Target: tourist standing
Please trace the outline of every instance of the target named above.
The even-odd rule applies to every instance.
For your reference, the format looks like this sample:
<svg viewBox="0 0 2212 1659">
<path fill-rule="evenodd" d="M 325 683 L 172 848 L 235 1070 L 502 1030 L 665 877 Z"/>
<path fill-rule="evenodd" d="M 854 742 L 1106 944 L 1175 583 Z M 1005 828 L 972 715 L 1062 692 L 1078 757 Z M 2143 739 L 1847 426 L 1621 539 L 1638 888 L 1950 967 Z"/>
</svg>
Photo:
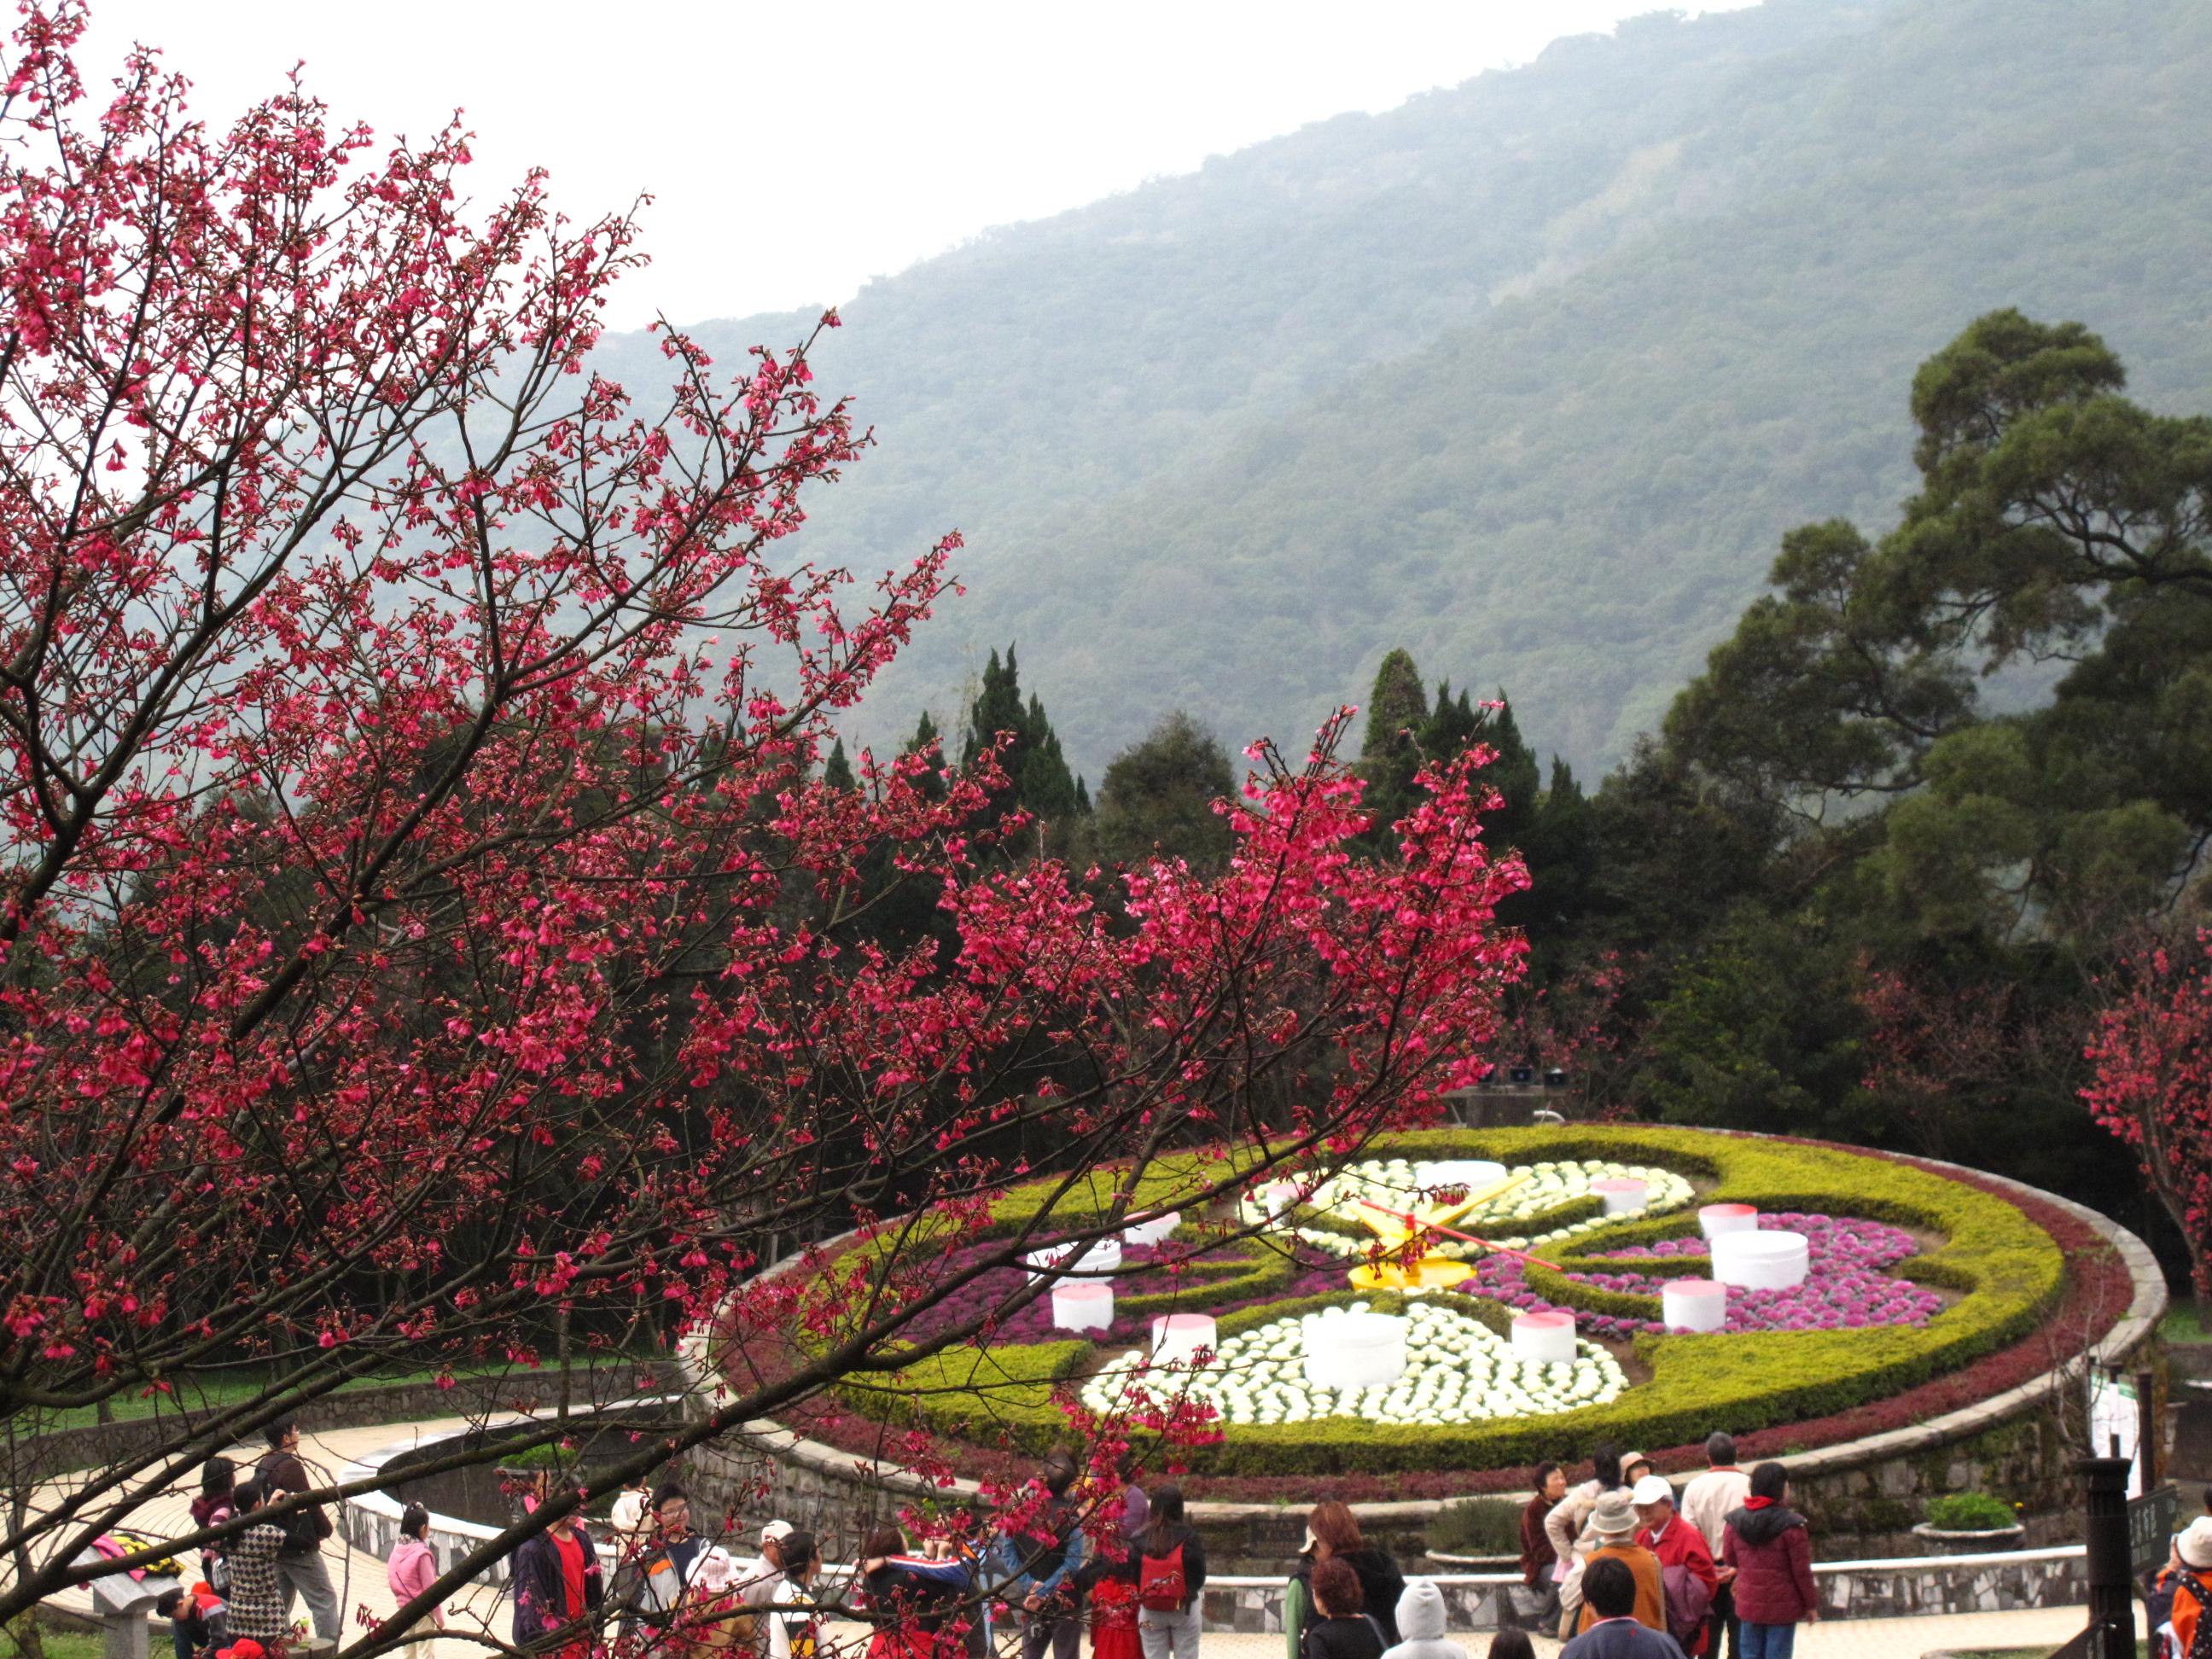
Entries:
<svg viewBox="0 0 2212 1659">
<path fill-rule="evenodd" d="M 296 1595 L 306 1602 L 318 1639 L 335 1643 L 341 1633 L 338 1600 L 322 1554 L 322 1543 L 332 1535 L 335 1527 L 320 1503 L 306 1505 L 281 1520 L 286 1542 L 276 1560 L 283 1609 L 288 1614 Z M 287 1495 L 304 1493 L 314 1487 L 299 1453 L 301 1437 L 295 1424 L 283 1419 L 266 1430 L 267 1450 L 257 1467 L 264 1505 Z"/>
<path fill-rule="evenodd" d="M 541 1647 L 552 1633 L 568 1626 L 572 1632 L 559 1650 L 563 1659 L 584 1659 L 594 1645 L 592 1631 L 577 1623 L 601 1607 L 605 1600 L 603 1572 L 595 1547 L 573 1505 L 543 1531 L 526 1540 L 515 1553 L 511 1571 L 514 1642 L 519 1647 Z M 541 1490 L 540 1504 L 574 1494 Z"/>
<path fill-rule="evenodd" d="M 1582 1604 L 1577 1615 L 1577 1632 L 1587 1630 L 1601 1616 L 1587 1600 L 1589 1570 L 1602 1559 L 1617 1560 L 1631 1573 L 1635 1589 L 1631 1615 L 1647 1628 L 1664 1635 L 1667 1631 L 1665 1597 L 1660 1565 L 1652 1552 L 1634 1541 L 1640 1523 L 1627 1493 L 1615 1492 L 1607 1493 L 1592 1510 L 1590 1526 L 1596 1545 L 1584 1564 Z"/>
<path fill-rule="evenodd" d="M 1313 1569 L 1327 1559 L 1341 1559 L 1352 1566 L 1361 1584 L 1365 1607 L 1381 1625 L 1387 1644 L 1395 1645 L 1401 1640 L 1395 1613 L 1407 1582 L 1394 1559 L 1384 1551 L 1366 1544 L 1352 1510 L 1338 1500 L 1323 1500 L 1310 1511 L 1301 1562 L 1294 1572 L 1310 1606 L 1310 1576 Z"/>
<path fill-rule="evenodd" d="M 1140 1462 L 1134 1449 L 1125 1449 L 1116 1462 L 1116 1474 L 1122 1484 L 1121 1497 L 1121 1510 L 1117 1528 L 1124 1542 L 1133 1544 L 1147 1528 L 1150 1518 L 1150 1499 L 1137 1478 Z"/>
<path fill-rule="evenodd" d="M 1819 1619 L 1818 1594 L 1810 1570 L 1809 1530 L 1803 1516 L 1788 1507 L 1787 1473 L 1779 1462 L 1760 1462 L 1751 1473 L 1749 1494 L 1743 1506 L 1729 1515 L 1723 1536 L 1723 1564 L 1735 1568 L 1735 1602 L 1744 1659 L 1792 1659 L 1796 1626 Z"/>
<path fill-rule="evenodd" d="M 765 1659 L 816 1659 L 817 1628 L 814 1589 L 822 1569 L 818 1547 L 811 1533 L 796 1528 L 781 1538 L 780 1553 L 783 1564 L 775 1604 L 762 1613 L 767 1622 Z"/>
<path fill-rule="evenodd" d="M 1724 1633 L 1727 1659 L 1738 1659 L 1741 1650 L 1733 1595 L 1734 1571 L 1720 1562 L 1726 1517 L 1750 1495 L 1749 1474 L 1735 1465 L 1736 1449 L 1731 1435 L 1716 1430 L 1706 1440 L 1707 1470 L 1691 1480 L 1683 1492 L 1680 1506 L 1682 1518 L 1698 1530 L 1717 1565 L 1718 1581 L 1709 1620 L 1711 1632 L 1705 1652 L 1719 1659 Z"/>
<path fill-rule="evenodd" d="M 1584 1593 L 1593 1621 L 1561 1650 L 1559 1659 L 1686 1659 L 1679 1644 L 1665 1631 L 1651 1629 L 1633 1613 L 1644 1592 L 1628 1563 L 1601 1553 L 1589 1559 L 1584 1575 Z"/>
<path fill-rule="evenodd" d="M 649 1524 L 649 1489 L 645 1477 L 641 1475 L 631 1479 L 623 1485 L 611 1507 L 608 1527 L 611 1535 L 626 1540 L 632 1539 L 646 1531 Z"/>
<path fill-rule="evenodd" d="M 404 1508 L 399 1524 L 399 1536 L 387 1561 L 387 1582 L 398 1608 L 428 1590 L 439 1575 L 435 1557 L 427 1541 L 429 1517 L 424 1506 L 411 1504 Z M 404 1646 L 405 1659 L 427 1659 L 427 1644 L 445 1626 L 445 1609 L 435 1603 L 411 1623 Z"/>
<path fill-rule="evenodd" d="M 1178 1486 L 1163 1486 L 1150 1501 L 1150 1522 L 1139 1541 L 1137 1567 L 1138 1630 L 1146 1659 L 1198 1659 L 1202 1589 L 1207 1575 L 1203 1540 L 1185 1521 L 1185 1504 Z"/>
<path fill-rule="evenodd" d="M 1677 1516 L 1672 1487 L 1663 1476 L 1646 1475 L 1632 1492 L 1631 1498 L 1641 1525 L 1637 1541 L 1651 1551 L 1660 1564 L 1668 1632 L 1675 1638 L 1689 1659 L 1701 1659 L 1709 1650 L 1709 1614 L 1718 1581 L 1717 1566 L 1700 1532 Z"/>
<path fill-rule="evenodd" d="M 862 1546 L 861 1573 L 866 1603 L 873 1628 L 867 1659 L 932 1659 L 938 1630 L 963 1598 L 968 1586 L 968 1570 L 958 1561 L 933 1559 L 908 1553 L 903 1536 L 896 1526 L 883 1526 L 872 1530 Z"/>
<path fill-rule="evenodd" d="M 1310 1587 L 1314 1611 L 1301 1634 L 1301 1659 L 1380 1659 L 1384 1649 L 1380 1625 L 1364 1608 L 1364 1599 L 1357 1575 L 1347 1562 L 1334 1559 L 1317 1565 L 1312 1575 Z"/>
<path fill-rule="evenodd" d="M 1040 1475 L 1047 1498 L 1039 1523 L 1030 1534 L 1014 1540 L 1030 1582 L 1021 1606 L 1026 1617 L 1022 1645 L 1022 1659 L 1039 1659 L 1048 1647 L 1054 1659 L 1077 1659 L 1082 1635 L 1077 1587 L 1085 1551 L 1079 1512 L 1068 1495 L 1079 1473 L 1072 1454 L 1058 1449 L 1048 1456 Z"/>
<path fill-rule="evenodd" d="M 617 1601 L 622 1609 L 621 1634 L 633 1635 L 641 1625 L 661 1628 L 673 1620 L 689 1590 L 706 1545 L 690 1528 L 688 1495 L 681 1486 L 671 1480 L 656 1488 L 648 1504 L 653 1528 L 618 1578 Z"/>
<path fill-rule="evenodd" d="M 1443 1595 L 1433 1582 L 1424 1577 L 1408 1581 L 1394 1610 L 1395 1627 L 1402 1632 L 1402 1638 L 1386 1650 L 1382 1659 L 1468 1659 L 1462 1646 L 1445 1638 L 1447 1611 Z"/>
<path fill-rule="evenodd" d="M 1121 1560 L 1094 1560 L 1086 1570 L 1092 1659 L 1142 1659 L 1137 1580 L 1142 1541 L 1131 1542 Z M 971 1652 L 988 1651 L 988 1638 L 981 1650 L 971 1646 Z"/>
<path fill-rule="evenodd" d="M 784 1542 L 797 1531 L 790 1523 L 777 1517 L 764 1524 L 759 1534 L 760 1554 L 740 1568 L 737 1580 L 738 1593 L 744 1607 L 755 1608 L 775 1602 L 785 1579 Z"/>
<path fill-rule="evenodd" d="M 1586 1556 L 1595 1543 L 1587 1532 L 1590 1515 L 1600 1499 L 1608 1492 L 1622 1490 L 1620 1455 L 1616 1447 L 1602 1442 L 1593 1450 L 1590 1478 L 1574 1487 L 1547 1514 L 1544 1528 L 1557 1561 L 1572 1569 L 1576 1555 Z"/>
<path fill-rule="evenodd" d="M 1534 1493 L 1520 1516 L 1521 1563 L 1524 1583 L 1544 1596 L 1543 1609 L 1537 1615 L 1540 1623 L 1547 1612 L 1556 1619 L 1555 1606 L 1558 1594 L 1559 1556 L 1547 1534 L 1545 1523 L 1549 1515 L 1567 1496 L 1567 1481 L 1565 1471 L 1558 1463 L 1547 1460 L 1535 1467 Z"/>
<path fill-rule="evenodd" d="M 233 1535 L 225 1549 L 231 1589 L 226 1602 L 228 1632 L 234 1644 L 241 1637 L 264 1644 L 272 1644 L 287 1634 L 286 1609 L 278 1564 L 285 1541 L 284 1529 L 272 1522 L 257 1522 Z M 265 1489 L 258 1479 L 239 1483 L 233 1494 L 236 1514 L 249 1516 L 264 1506 Z"/>
</svg>

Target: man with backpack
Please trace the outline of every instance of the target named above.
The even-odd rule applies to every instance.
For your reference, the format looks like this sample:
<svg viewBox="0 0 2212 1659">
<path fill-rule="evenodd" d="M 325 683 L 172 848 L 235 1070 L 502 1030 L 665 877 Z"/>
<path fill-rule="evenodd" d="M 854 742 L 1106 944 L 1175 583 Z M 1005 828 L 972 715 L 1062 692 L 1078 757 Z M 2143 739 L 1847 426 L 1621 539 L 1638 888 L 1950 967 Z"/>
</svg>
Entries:
<svg viewBox="0 0 2212 1659">
<path fill-rule="evenodd" d="M 283 1611 L 289 1616 L 296 1595 L 306 1602 L 319 1642 L 335 1643 L 341 1634 L 338 1600 L 322 1554 L 322 1544 L 335 1529 L 322 1504 L 302 1506 L 283 1516 L 279 1522 L 285 1537 L 276 1562 Z M 265 1504 L 312 1490 L 314 1485 L 299 1454 L 301 1437 L 296 1425 L 289 1418 L 272 1424 L 264 1433 L 269 1449 L 256 1467 Z"/>
<path fill-rule="evenodd" d="M 1148 1525 L 1138 1541 L 1137 1600 L 1139 1634 L 1146 1659 L 1198 1659 L 1200 1643 L 1200 1600 L 1206 1574 L 1203 1541 L 1194 1529 L 1185 1523 L 1185 1504 L 1179 1486 L 1168 1484 L 1152 1495 Z"/>
</svg>

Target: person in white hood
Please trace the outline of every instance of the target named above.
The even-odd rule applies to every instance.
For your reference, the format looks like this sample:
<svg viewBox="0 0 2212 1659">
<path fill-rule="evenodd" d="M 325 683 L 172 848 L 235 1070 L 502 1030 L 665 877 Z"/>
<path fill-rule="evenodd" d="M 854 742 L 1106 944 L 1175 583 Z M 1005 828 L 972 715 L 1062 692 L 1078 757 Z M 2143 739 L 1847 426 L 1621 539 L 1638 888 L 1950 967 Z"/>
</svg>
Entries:
<svg viewBox="0 0 2212 1659">
<path fill-rule="evenodd" d="M 1444 1639 L 1447 1621 L 1445 1601 L 1438 1589 L 1430 1579 L 1416 1577 L 1409 1580 L 1396 1606 L 1396 1621 L 1401 1640 L 1386 1650 L 1382 1659 L 1468 1659 L 1465 1650 L 1456 1643 Z"/>
</svg>

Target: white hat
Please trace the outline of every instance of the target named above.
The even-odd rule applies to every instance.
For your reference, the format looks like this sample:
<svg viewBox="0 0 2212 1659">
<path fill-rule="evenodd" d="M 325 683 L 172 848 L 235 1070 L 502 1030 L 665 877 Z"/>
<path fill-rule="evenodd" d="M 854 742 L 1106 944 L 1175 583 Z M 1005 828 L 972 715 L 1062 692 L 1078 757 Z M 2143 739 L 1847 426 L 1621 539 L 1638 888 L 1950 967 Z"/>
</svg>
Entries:
<svg viewBox="0 0 2212 1659">
<path fill-rule="evenodd" d="M 1630 1493 L 1632 1503 L 1639 1507 L 1655 1504 L 1663 1502 L 1673 1503 L 1674 1495 L 1671 1484 L 1662 1476 L 1653 1474 L 1639 1479 Z"/>
<path fill-rule="evenodd" d="M 797 1530 L 791 1523 L 779 1518 L 769 1521 L 761 1529 L 760 1537 L 763 1546 L 778 1542 L 789 1536 Z"/>
<path fill-rule="evenodd" d="M 738 1565 L 725 1549 L 719 1546 L 710 1546 L 702 1555 L 694 1569 L 692 1582 L 708 1593 L 718 1595 L 727 1589 L 736 1575 Z"/>
<path fill-rule="evenodd" d="M 2201 1570 L 2212 1569 L 2212 1516 L 2196 1518 L 2176 1540 L 2176 1548 L 2185 1565 Z"/>
</svg>

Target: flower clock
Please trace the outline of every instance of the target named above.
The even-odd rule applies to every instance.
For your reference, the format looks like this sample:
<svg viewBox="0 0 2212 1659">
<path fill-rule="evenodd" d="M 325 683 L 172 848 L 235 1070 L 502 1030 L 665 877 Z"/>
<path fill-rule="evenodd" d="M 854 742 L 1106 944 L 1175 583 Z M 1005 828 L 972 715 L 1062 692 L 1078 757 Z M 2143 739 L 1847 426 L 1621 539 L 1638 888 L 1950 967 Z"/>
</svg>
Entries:
<svg viewBox="0 0 2212 1659">
<path fill-rule="evenodd" d="M 1187 1453 L 1198 1475 L 1269 1477 L 1328 1473 L 1496 1469 L 1583 1451 L 1600 1439 L 1661 1448 L 1692 1442 L 1718 1421 L 1741 1431 L 1827 1416 L 1909 1390 L 2031 1334 L 2062 1291 L 2066 1261 L 2052 1238 L 2021 1204 L 1942 1170 L 1843 1147 L 1670 1127 L 1559 1126 L 1547 1129 L 1420 1132 L 1389 1138 L 1339 1166 L 1285 1164 L 1251 1170 L 1235 1200 L 1119 1234 L 1110 1253 L 1054 1255 L 1055 1239 L 1098 1239 L 1109 1205 L 1139 1220 L 1171 1206 L 1173 1172 L 1143 1171 L 1120 1189 L 1067 1193 L 1042 1181 L 1001 1202 L 999 1234 L 1040 1245 L 1012 1266 L 988 1239 L 945 1256 L 960 1287 L 914 1322 L 912 1340 L 967 1325 L 981 1309 L 1010 1307 L 975 1344 L 917 1360 L 894 1386 L 852 1394 L 865 1417 L 922 1427 L 996 1453 L 1036 1450 L 1101 1423 L 1203 1422 L 1209 1432 Z"/>
</svg>

